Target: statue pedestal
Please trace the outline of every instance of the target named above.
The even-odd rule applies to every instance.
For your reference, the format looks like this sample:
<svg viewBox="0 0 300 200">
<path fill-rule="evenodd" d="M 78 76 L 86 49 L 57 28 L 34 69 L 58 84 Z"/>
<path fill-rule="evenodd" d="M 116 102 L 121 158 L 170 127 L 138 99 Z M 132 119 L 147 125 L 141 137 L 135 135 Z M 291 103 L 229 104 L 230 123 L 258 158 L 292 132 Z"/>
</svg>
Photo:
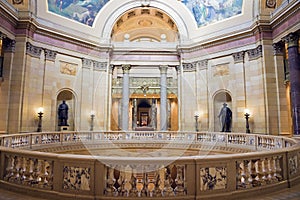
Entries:
<svg viewBox="0 0 300 200">
<path fill-rule="evenodd" d="M 69 126 L 60 126 L 60 131 L 68 131 L 69 130 Z"/>
</svg>

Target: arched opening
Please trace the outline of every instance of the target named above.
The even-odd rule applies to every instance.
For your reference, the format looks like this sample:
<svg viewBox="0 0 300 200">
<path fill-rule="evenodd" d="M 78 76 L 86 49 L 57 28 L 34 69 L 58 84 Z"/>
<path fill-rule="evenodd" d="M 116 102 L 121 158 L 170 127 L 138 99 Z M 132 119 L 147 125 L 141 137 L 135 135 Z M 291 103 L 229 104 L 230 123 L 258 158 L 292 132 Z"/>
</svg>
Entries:
<svg viewBox="0 0 300 200">
<path fill-rule="evenodd" d="M 174 21 L 166 14 L 161 10 L 155 8 L 143 7 L 132 9 L 123 14 L 121 17 L 119 17 L 113 28 L 111 36 L 113 42 L 119 42 L 127 41 L 134 42 L 164 42 L 162 41 L 169 42 L 176 42 L 178 39 L 178 30 L 176 25 Z"/>
<path fill-rule="evenodd" d="M 56 126 L 59 131 L 63 128 L 62 127 L 59 121 L 59 118 L 58 113 L 59 107 L 63 102 L 64 101 L 68 108 L 67 118 L 67 122 L 68 126 L 63 129 L 72 131 L 75 130 L 75 97 L 73 93 L 71 91 L 67 90 L 61 90 L 57 96 L 56 107 L 57 114 L 56 121 Z"/>
<path fill-rule="evenodd" d="M 222 120 L 220 115 L 221 113 L 221 111 L 224 106 L 225 103 L 230 110 L 232 107 L 232 98 L 230 94 L 226 91 L 222 91 L 218 93 L 217 93 L 214 98 L 213 109 L 214 107 L 214 131 L 222 131 Z"/>
</svg>

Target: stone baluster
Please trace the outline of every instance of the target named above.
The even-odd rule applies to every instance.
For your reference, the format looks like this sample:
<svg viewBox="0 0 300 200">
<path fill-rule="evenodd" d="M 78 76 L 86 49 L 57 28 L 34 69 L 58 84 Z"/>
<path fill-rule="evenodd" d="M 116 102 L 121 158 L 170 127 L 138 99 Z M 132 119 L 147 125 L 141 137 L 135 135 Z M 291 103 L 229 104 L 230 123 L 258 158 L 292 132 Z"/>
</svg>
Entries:
<svg viewBox="0 0 300 200">
<path fill-rule="evenodd" d="M 253 162 L 250 160 L 248 164 L 248 175 L 249 173 L 248 179 L 249 187 L 253 187 L 253 177 L 255 174 L 253 168 Z"/>
<path fill-rule="evenodd" d="M 113 197 L 114 195 L 115 190 L 114 186 L 115 182 L 114 173 L 114 169 L 108 166 L 107 169 L 108 172 L 107 173 L 106 187 L 105 190 L 106 196 L 108 196 Z"/>
<path fill-rule="evenodd" d="M 278 156 L 276 157 L 275 158 L 275 164 L 276 174 L 275 172 L 276 176 L 274 175 L 277 179 L 279 181 L 280 181 L 284 178 L 282 178 L 282 173 L 281 175 L 282 171 L 280 164 L 280 161 L 282 157 L 283 156 Z"/>
<path fill-rule="evenodd" d="M 14 176 L 14 157 L 10 155 L 5 155 L 6 159 L 6 173 L 4 179 L 5 181 L 9 181 L 11 178 L 12 177 Z"/>
<path fill-rule="evenodd" d="M 177 167 L 177 176 L 175 180 L 176 185 L 175 190 L 176 196 L 183 196 L 185 194 L 184 181 L 184 177 L 183 179 L 184 175 L 185 167 L 182 165 L 178 166 Z"/>
<path fill-rule="evenodd" d="M 261 178 L 262 168 L 261 164 L 261 160 L 256 160 L 255 165 L 254 163 L 255 169 L 255 182 L 256 180 L 255 185 L 255 187 L 260 185 L 262 181 Z"/>
<path fill-rule="evenodd" d="M 268 184 L 267 183 L 268 167 L 268 161 L 266 157 L 265 160 L 264 158 L 261 162 L 260 160 L 261 166 L 261 174 L 262 176 L 261 181 L 262 185 Z"/>
<path fill-rule="evenodd" d="M 30 157 L 28 161 L 29 168 L 28 173 L 29 173 L 28 177 L 29 176 L 28 180 L 29 180 L 30 185 L 31 183 L 34 179 L 33 176 L 34 178 L 34 162 Z"/>
</svg>

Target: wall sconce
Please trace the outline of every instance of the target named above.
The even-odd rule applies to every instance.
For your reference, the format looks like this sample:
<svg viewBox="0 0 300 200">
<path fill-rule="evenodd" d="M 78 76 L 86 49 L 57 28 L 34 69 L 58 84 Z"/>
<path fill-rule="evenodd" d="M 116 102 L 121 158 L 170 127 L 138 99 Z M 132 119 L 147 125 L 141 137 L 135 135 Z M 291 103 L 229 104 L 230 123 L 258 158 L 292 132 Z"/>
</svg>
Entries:
<svg viewBox="0 0 300 200">
<path fill-rule="evenodd" d="M 200 114 L 199 112 L 195 112 L 194 114 L 195 122 L 195 131 L 198 132 L 199 130 L 198 125 L 198 121 Z"/>
<path fill-rule="evenodd" d="M 95 130 L 94 129 L 94 124 L 95 112 L 93 109 L 90 114 L 91 120 L 90 132 L 91 131 Z"/>
<path fill-rule="evenodd" d="M 250 113 L 248 109 L 244 109 L 246 110 L 244 112 L 246 113 L 244 114 L 246 121 L 246 133 L 250 133 L 249 124 L 249 119 Z"/>
<path fill-rule="evenodd" d="M 39 117 L 37 132 L 42 132 L 42 118 L 44 113 L 43 112 L 43 107 L 39 107 L 41 108 L 38 108 L 38 114 L 37 112 L 38 115 L 38 119 Z"/>
</svg>

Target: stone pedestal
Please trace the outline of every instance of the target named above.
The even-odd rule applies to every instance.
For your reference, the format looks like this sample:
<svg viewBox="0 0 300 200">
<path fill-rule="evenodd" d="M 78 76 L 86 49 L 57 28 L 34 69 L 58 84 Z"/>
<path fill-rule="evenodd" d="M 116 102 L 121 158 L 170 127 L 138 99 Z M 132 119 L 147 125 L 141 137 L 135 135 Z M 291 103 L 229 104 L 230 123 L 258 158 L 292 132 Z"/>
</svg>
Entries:
<svg viewBox="0 0 300 200">
<path fill-rule="evenodd" d="M 60 131 L 68 131 L 69 130 L 69 126 L 61 126 L 59 127 Z"/>
</svg>

